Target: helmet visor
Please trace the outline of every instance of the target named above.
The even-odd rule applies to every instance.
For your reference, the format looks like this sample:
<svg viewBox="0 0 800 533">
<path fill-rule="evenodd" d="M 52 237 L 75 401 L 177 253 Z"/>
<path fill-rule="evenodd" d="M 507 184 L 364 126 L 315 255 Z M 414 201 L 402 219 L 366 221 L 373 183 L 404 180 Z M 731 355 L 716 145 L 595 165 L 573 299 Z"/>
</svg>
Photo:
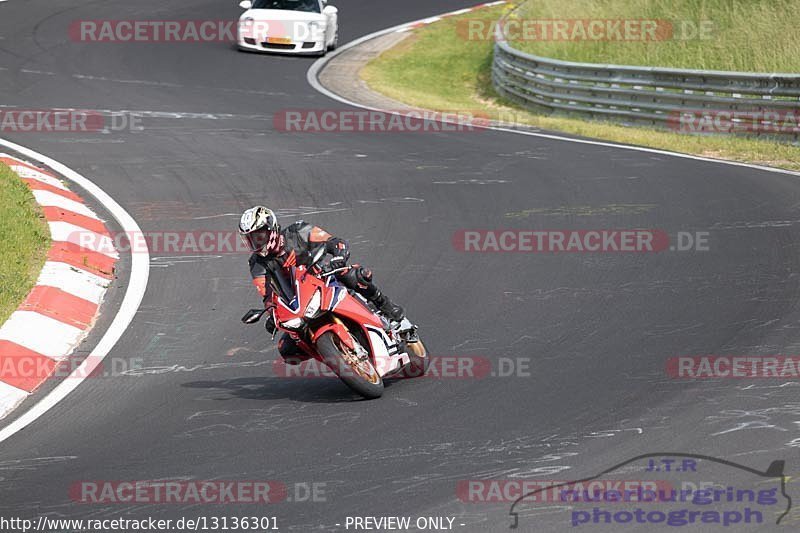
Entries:
<svg viewBox="0 0 800 533">
<path fill-rule="evenodd" d="M 266 247 L 273 246 L 278 233 L 267 228 L 263 228 L 246 234 L 240 234 L 241 239 L 251 252 L 260 252 Z"/>
</svg>

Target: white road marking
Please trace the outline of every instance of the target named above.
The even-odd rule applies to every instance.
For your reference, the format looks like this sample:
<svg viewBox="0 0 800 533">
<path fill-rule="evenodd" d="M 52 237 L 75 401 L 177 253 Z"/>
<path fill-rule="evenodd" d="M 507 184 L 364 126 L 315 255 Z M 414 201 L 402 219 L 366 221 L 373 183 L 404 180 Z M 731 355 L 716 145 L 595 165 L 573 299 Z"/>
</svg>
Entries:
<svg viewBox="0 0 800 533">
<path fill-rule="evenodd" d="M 42 75 L 55 76 L 56 74 L 57 73 L 46 71 L 42 71 L 27 69 L 21 69 L 20 72 L 27 74 L 33 74 Z"/>
<path fill-rule="evenodd" d="M 128 84 L 136 84 L 150 86 L 174 88 L 185 88 L 189 87 L 193 89 L 226 92 L 264 96 L 290 96 L 286 93 L 227 87 L 214 87 L 198 85 L 185 85 L 149 80 L 121 79 L 117 79 L 81 74 L 72 74 L 71 77 L 85 81 L 93 81 Z M 42 71 L 27 69 L 20 69 L 20 72 L 24 74 L 50 76 L 56 76 L 57 73 L 46 71 Z M 0 67 L 0 70 L 8 71 L 8 68 Z M 0 107 L 15 107 L 17 106 L 1 105 Z M 4 38 L 0 35 L 0 39 Z"/>
<path fill-rule="evenodd" d="M 74 390 L 91 374 L 110 352 L 125 332 L 132 321 L 145 294 L 149 277 L 149 251 L 145 245 L 138 253 L 132 255 L 131 271 L 127 290 L 119 310 L 112 323 L 90 355 L 72 373 L 36 404 L 0 431 L 0 442 L 4 441 L 31 424 L 62 400 Z M 93 182 L 68 167 L 57 161 L 25 147 L 0 138 L 0 146 L 18 152 L 26 157 L 43 163 L 88 192 L 108 210 L 121 226 L 122 230 L 131 234 L 141 234 L 141 229 L 134 219 L 112 198 Z"/>
<path fill-rule="evenodd" d="M 164 119 L 178 120 L 179 119 L 220 121 L 223 120 L 242 120 L 265 121 L 271 122 L 275 119 L 273 115 L 255 114 L 240 114 L 197 112 L 141 110 L 121 109 L 95 109 L 90 112 L 106 116 L 112 116 L 127 115 L 141 118 Z M 86 109 L 70 107 L 59 107 L 50 109 L 57 112 L 62 111 L 68 112 L 71 111 L 84 111 Z M 19 109 L 20 106 L 0 104 L 0 109 Z"/>
</svg>

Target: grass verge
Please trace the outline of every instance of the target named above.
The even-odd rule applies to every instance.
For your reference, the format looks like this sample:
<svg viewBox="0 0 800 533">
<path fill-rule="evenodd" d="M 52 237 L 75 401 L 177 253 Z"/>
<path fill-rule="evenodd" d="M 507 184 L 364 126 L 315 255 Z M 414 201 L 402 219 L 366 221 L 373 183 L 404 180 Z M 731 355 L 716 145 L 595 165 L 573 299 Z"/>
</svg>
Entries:
<svg viewBox="0 0 800 533">
<path fill-rule="evenodd" d="M 492 43 L 488 41 L 466 41 L 459 29 L 458 21 L 476 17 L 497 19 L 503 14 L 505 7 L 496 7 L 455 17 L 447 18 L 417 30 L 408 38 L 367 64 L 359 73 L 370 88 L 391 98 L 417 107 L 442 111 L 481 112 L 495 119 L 506 120 L 512 116 L 516 122 L 548 130 L 559 131 L 580 136 L 704 156 L 765 165 L 800 171 L 800 147 L 763 140 L 728 137 L 692 136 L 649 128 L 624 126 L 607 122 L 591 121 L 540 115 L 523 110 L 509 101 L 498 96 L 491 84 Z"/>
<path fill-rule="evenodd" d="M 49 229 L 39 208 L 26 184 L 4 164 L 0 164 L 0 326 L 25 298 L 34 285 L 43 266 L 50 241 Z"/>
<path fill-rule="evenodd" d="M 696 69 L 765 72 L 800 72 L 800 26 L 797 22 L 798 1 L 794 0 L 581 0 L 535 0 L 524 3 L 516 15 L 521 19 L 531 21 L 559 20 L 567 22 L 576 19 L 595 21 L 618 20 L 641 21 L 658 21 L 657 26 L 660 30 L 649 34 L 663 40 L 650 41 L 636 40 L 641 32 L 623 33 L 608 32 L 612 39 L 574 40 L 583 25 L 568 25 L 570 38 L 555 41 L 556 34 L 539 25 L 546 32 L 539 32 L 546 40 L 526 40 L 513 43 L 514 47 L 541 56 L 582 62 L 671 67 Z M 602 30 L 595 35 L 603 37 L 607 32 Z"/>
</svg>

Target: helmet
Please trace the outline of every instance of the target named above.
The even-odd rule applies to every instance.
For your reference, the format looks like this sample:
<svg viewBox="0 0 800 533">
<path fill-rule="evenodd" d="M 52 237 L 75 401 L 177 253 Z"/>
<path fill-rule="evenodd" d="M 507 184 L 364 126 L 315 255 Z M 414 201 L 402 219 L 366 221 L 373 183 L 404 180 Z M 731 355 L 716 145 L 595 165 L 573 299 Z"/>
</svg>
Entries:
<svg viewBox="0 0 800 533">
<path fill-rule="evenodd" d="M 277 222 L 277 219 L 273 211 L 263 206 L 256 206 L 244 212 L 240 220 L 239 227 L 239 234 L 243 242 L 252 252 L 267 255 L 278 252 L 282 244 L 280 236 L 280 227 Z"/>
</svg>

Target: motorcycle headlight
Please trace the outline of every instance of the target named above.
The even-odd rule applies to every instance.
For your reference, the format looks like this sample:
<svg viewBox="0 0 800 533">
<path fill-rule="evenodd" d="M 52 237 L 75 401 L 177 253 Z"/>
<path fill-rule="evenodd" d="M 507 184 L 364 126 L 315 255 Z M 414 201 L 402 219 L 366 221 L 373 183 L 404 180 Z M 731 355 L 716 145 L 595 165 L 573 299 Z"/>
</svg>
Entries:
<svg viewBox="0 0 800 533">
<path fill-rule="evenodd" d="M 295 329 L 300 328 L 303 324 L 303 320 L 300 318 L 294 318 L 292 319 L 281 323 L 281 326 L 286 328 L 289 329 Z"/>
<path fill-rule="evenodd" d="M 320 308 L 321 304 L 321 292 L 318 288 L 306 308 L 305 315 L 306 318 L 311 318 L 316 315 Z"/>
</svg>

